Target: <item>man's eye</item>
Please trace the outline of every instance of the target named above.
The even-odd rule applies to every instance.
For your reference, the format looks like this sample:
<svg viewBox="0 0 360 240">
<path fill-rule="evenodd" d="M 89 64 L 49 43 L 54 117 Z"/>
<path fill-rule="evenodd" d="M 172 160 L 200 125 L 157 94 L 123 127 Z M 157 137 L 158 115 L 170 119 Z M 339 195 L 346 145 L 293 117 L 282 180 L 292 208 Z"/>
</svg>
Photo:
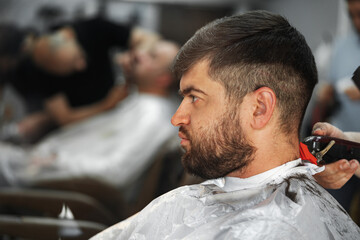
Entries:
<svg viewBox="0 0 360 240">
<path fill-rule="evenodd" d="M 191 96 L 192 102 L 195 102 L 199 99 L 197 97 L 193 96 Z"/>
</svg>

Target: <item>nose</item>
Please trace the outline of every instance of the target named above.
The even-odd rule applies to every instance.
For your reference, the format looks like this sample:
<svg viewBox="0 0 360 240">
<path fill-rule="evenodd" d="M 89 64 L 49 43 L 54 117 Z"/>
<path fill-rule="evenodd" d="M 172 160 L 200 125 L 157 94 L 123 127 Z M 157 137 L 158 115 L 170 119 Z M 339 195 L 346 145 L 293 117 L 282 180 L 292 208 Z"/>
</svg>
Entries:
<svg viewBox="0 0 360 240">
<path fill-rule="evenodd" d="M 173 116 L 172 115 L 171 122 L 173 126 L 179 126 L 186 125 L 190 124 L 190 115 L 186 110 L 185 106 L 183 101 L 181 104 Z"/>
<path fill-rule="evenodd" d="M 134 57 L 135 61 L 138 63 L 140 63 L 144 61 L 148 58 L 148 55 L 146 51 L 142 50 L 137 50 L 136 52 L 135 50 Z"/>
</svg>

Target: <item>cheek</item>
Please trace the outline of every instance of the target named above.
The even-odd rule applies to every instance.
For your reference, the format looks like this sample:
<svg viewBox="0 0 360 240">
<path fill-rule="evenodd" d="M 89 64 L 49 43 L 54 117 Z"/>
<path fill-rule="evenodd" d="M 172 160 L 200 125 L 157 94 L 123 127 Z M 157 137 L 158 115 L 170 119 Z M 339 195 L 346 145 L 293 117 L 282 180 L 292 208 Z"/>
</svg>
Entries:
<svg viewBox="0 0 360 240">
<path fill-rule="evenodd" d="M 152 72 L 152 68 L 151 65 L 147 63 L 142 63 L 144 64 L 140 64 L 138 67 L 138 71 L 143 74 L 146 74 L 147 76 L 152 74 L 153 70 Z"/>
<path fill-rule="evenodd" d="M 218 114 L 216 114 L 212 112 L 211 113 L 207 112 L 206 113 L 202 112 L 197 112 L 196 114 L 192 114 L 191 117 L 191 130 L 198 133 L 205 133 L 212 129 L 217 122 L 222 119 L 222 116 L 217 113 Z"/>
</svg>

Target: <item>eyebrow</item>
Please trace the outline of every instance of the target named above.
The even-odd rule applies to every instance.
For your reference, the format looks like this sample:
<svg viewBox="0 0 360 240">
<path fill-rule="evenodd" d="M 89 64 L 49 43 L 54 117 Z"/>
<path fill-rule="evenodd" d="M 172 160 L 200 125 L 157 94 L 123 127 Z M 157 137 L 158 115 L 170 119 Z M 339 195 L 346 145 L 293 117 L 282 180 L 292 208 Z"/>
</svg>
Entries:
<svg viewBox="0 0 360 240">
<path fill-rule="evenodd" d="M 183 96 L 188 95 L 190 92 L 195 91 L 193 92 L 198 92 L 202 94 L 207 95 L 206 93 L 199 89 L 192 86 L 190 86 L 184 89 L 185 90 L 180 90 L 178 91 L 179 95 Z"/>
</svg>

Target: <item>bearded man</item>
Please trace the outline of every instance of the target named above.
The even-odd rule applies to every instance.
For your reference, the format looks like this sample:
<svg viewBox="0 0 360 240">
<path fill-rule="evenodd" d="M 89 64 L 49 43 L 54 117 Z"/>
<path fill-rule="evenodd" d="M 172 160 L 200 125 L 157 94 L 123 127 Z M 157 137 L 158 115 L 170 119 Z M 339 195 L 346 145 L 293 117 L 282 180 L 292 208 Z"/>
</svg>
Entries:
<svg viewBox="0 0 360 240">
<path fill-rule="evenodd" d="M 210 180 L 201 184 L 181 187 L 161 196 L 136 215 L 95 236 L 94 239 L 307 239 L 357 239 L 360 235 L 360 230 L 343 209 L 314 179 L 311 175 L 321 170 L 317 165 L 304 163 L 299 157 L 299 130 L 305 110 L 317 80 L 317 74 L 313 56 L 303 36 L 281 16 L 263 11 L 255 11 L 214 21 L 201 29 L 182 47 L 175 60 L 174 71 L 180 78 L 180 92 L 184 99 L 172 119 L 172 124 L 179 127 L 179 136 L 185 152 L 182 162 L 188 172 Z"/>
</svg>

